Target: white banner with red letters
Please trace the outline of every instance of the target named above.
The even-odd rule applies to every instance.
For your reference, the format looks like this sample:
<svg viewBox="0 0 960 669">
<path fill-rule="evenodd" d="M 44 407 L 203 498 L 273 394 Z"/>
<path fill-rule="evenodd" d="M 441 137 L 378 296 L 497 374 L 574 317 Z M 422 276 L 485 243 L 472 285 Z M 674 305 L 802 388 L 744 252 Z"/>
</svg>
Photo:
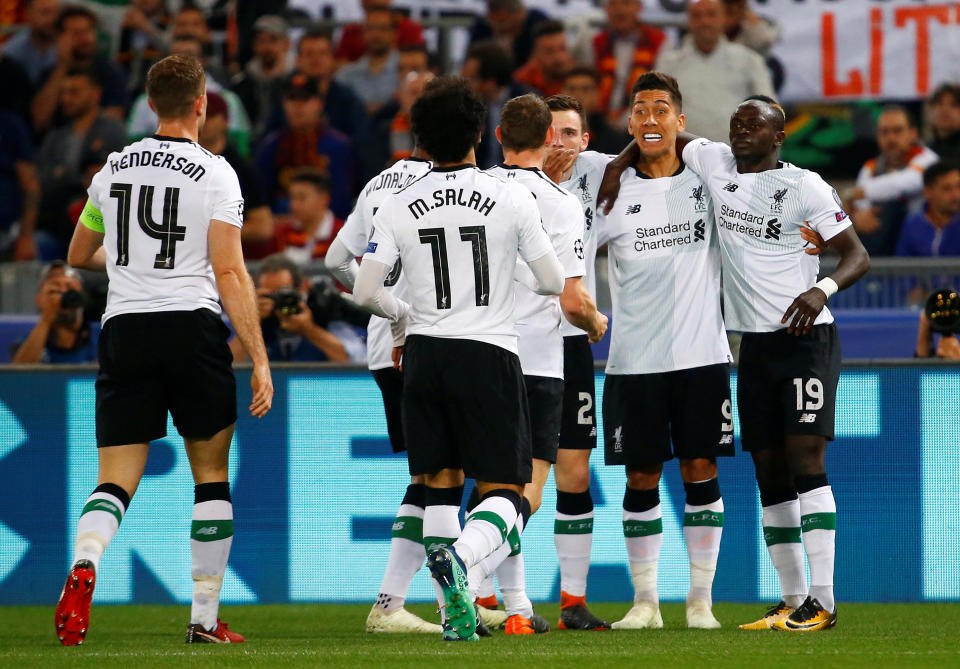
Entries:
<svg viewBox="0 0 960 669">
<path fill-rule="evenodd" d="M 877 98 L 913 99 L 926 97 L 940 82 L 960 80 L 960 2 L 929 0 L 751 0 L 751 8 L 756 14 L 776 20 L 782 28 L 780 40 L 769 55 L 782 65 L 784 77 L 779 96 L 786 101 L 842 100 Z M 409 9 L 414 17 L 485 12 L 485 0 L 395 0 L 395 5 Z M 526 4 L 568 21 L 589 15 L 598 20 L 603 20 L 602 3 L 589 0 L 526 0 Z M 291 4 L 334 19 L 354 20 L 362 14 L 359 0 L 292 0 Z M 643 0 L 642 17 L 647 21 L 677 25 L 684 23 L 686 0 Z"/>
</svg>

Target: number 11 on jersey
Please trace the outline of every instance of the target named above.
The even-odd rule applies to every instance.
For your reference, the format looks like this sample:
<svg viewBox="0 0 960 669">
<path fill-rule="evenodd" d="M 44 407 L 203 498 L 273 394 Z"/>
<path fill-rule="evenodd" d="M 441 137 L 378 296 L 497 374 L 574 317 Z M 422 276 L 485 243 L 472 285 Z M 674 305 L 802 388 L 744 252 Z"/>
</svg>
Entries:
<svg viewBox="0 0 960 669">
<path fill-rule="evenodd" d="M 451 309 L 450 290 L 450 277 L 445 232 L 443 228 L 418 229 L 420 243 L 431 245 L 436 292 L 436 301 L 437 309 Z M 489 306 L 489 268 L 487 244 L 484 226 L 465 226 L 459 228 L 461 240 L 472 244 L 475 286 L 475 298 L 476 306 Z"/>
</svg>

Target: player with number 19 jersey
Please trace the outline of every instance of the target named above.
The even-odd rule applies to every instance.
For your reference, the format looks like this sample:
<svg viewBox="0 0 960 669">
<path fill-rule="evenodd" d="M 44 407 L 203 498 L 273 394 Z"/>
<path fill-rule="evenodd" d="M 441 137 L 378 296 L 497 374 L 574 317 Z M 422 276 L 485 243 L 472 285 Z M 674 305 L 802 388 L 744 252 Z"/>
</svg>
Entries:
<svg viewBox="0 0 960 669">
<path fill-rule="evenodd" d="M 723 256 L 725 321 L 728 330 L 742 332 L 773 332 L 784 328 L 781 319 L 795 298 L 815 283 L 819 269 L 819 257 L 805 253 L 800 231 L 806 223 L 827 241 L 851 225 L 834 189 L 815 173 L 781 161 L 780 168 L 756 173 L 740 173 L 730 146 L 699 138 L 688 143 L 683 150 L 683 161 L 702 177 L 715 203 L 715 214 Z M 816 319 L 815 325 L 833 323 L 833 317 L 826 305 Z"/>
<path fill-rule="evenodd" d="M 109 288 L 103 322 L 119 314 L 204 309 L 220 315 L 221 309 L 215 279 L 208 252 L 207 235 L 211 218 L 239 227 L 243 225 L 243 199 L 236 173 L 223 157 L 212 154 L 194 142 L 180 138 L 154 136 L 145 138 L 109 155 L 104 166 L 94 177 L 88 190 L 89 198 L 83 219 L 88 227 L 95 227 L 97 215 L 91 211 L 102 212 L 99 224 L 103 233 Z"/>
</svg>

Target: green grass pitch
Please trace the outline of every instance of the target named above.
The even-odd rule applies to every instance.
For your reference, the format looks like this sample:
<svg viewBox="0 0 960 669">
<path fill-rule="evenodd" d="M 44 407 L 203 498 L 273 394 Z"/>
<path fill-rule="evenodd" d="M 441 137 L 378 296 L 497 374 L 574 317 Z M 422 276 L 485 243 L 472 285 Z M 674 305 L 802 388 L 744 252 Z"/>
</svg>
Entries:
<svg viewBox="0 0 960 669">
<path fill-rule="evenodd" d="M 715 613 L 725 628 L 714 631 L 685 630 L 682 604 L 663 604 L 664 629 L 629 632 L 566 632 L 555 630 L 544 636 L 508 637 L 501 632 L 475 643 L 447 643 L 428 635 L 368 635 L 363 628 L 369 605 L 304 605 L 226 606 L 221 613 L 231 627 L 247 636 L 245 644 L 186 646 L 183 642 L 189 607 L 149 606 L 94 606 L 89 638 L 81 647 L 61 648 L 53 633 L 53 604 L 47 607 L 0 607 L 0 667 L 81 667 L 149 669 L 155 667 L 324 667 L 516 667 L 522 669 L 529 667 L 694 667 L 716 669 L 731 667 L 870 667 L 960 667 L 960 604 L 841 604 L 838 627 L 825 633 L 801 634 L 739 631 L 735 624 L 757 618 L 764 610 L 761 605 L 715 604 Z M 627 603 L 591 604 L 593 612 L 610 620 L 617 619 L 629 608 Z M 540 605 L 537 610 L 556 624 L 558 605 Z M 411 610 L 433 620 L 429 605 L 412 605 Z"/>
</svg>

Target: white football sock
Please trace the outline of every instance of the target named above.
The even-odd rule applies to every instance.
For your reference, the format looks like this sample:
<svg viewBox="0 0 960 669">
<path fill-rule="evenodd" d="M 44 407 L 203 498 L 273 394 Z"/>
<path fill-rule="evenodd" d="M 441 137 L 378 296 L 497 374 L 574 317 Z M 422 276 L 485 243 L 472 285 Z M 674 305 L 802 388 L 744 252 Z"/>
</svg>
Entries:
<svg viewBox="0 0 960 669">
<path fill-rule="evenodd" d="M 405 503 L 400 506 L 393 526 L 390 553 L 380 589 L 377 603 L 384 611 L 389 612 L 403 607 L 406 595 L 413 577 L 423 564 L 425 557 L 423 541 L 423 521 L 424 511 L 423 507 Z"/>
<path fill-rule="evenodd" d="M 466 520 L 465 525 L 459 539 L 454 543 L 453 548 L 463 561 L 468 569 L 492 553 L 506 540 L 509 529 L 515 525 L 518 518 L 517 508 L 511 499 L 495 494 L 488 494 L 471 513 Z"/>
<path fill-rule="evenodd" d="M 827 611 L 831 612 L 835 610 L 833 587 L 835 551 L 836 507 L 831 487 L 827 485 L 799 494 L 799 501 L 803 544 L 810 567 L 810 585 L 809 596 L 818 600 Z"/>
<path fill-rule="evenodd" d="M 102 484 L 89 496 L 77 524 L 73 564 L 80 560 L 88 560 L 93 563 L 95 571 L 99 566 L 99 562 L 106 548 L 114 537 L 126 510 L 125 500 L 129 500 L 126 493 L 113 484 Z"/>
<path fill-rule="evenodd" d="M 800 532 L 801 518 L 799 498 L 763 507 L 762 520 L 765 540 L 771 559 L 779 577 L 782 599 L 787 605 L 795 608 L 802 604 L 807 595 L 807 586 Z"/>
<path fill-rule="evenodd" d="M 210 632 L 217 628 L 220 591 L 232 544 L 233 530 L 233 511 L 227 483 L 198 484 L 198 498 L 202 499 L 200 490 L 206 486 L 217 486 L 226 490 L 226 499 L 208 499 L 194 504 L 191 536 L 192 574 L 194 584 L 191 611 L 191 624 L 198 623 Z"/>
<path fill-rule="evenodd" d="M 623 510 L 623 528 L 635 593 L 634 602 L 649 601 L 658 604 L 657 578 L 658 560 L 663 541 L 661 507 L 659 503 L 654 507 L 645 511 L 636 512 Z"/>
</svg>

